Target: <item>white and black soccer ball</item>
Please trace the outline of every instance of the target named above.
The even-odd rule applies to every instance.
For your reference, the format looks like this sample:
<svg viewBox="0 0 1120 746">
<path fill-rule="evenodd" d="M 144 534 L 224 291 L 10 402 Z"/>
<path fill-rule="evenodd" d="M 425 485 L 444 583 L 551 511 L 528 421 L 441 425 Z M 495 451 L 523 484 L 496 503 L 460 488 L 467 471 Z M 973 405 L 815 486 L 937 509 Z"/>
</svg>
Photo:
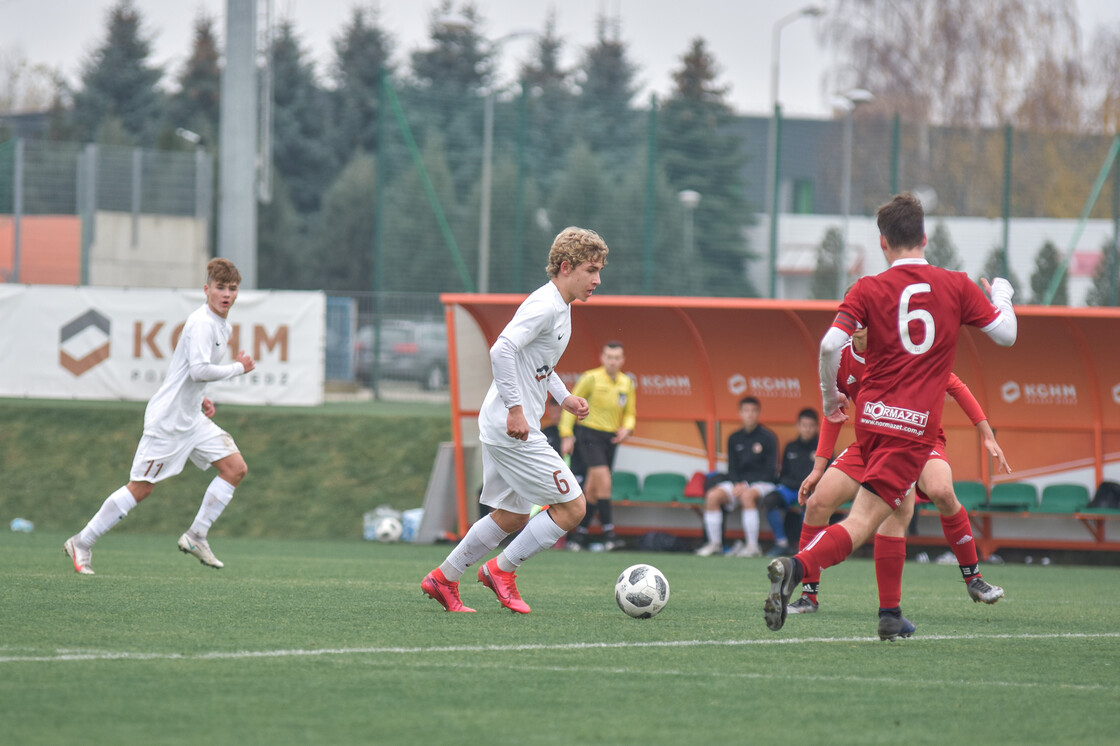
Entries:
<svg viewBox="0 0 1120 746">
<path fill-rule="evenodd" d="M 402 534 L 403 528 L 401 520 L 394 516 L 385 515 L 378 518 L 374 526 L 374 537 L 377 541 L 390 543 L 400 540 Z"/>
<path fill-rule="evenodd" d="M 647 564 L 636 564 L 624 570 L 618 578 L 615 588 L 615 598 L 621 610 L 633 618 L 649 618 L 659 613 L 665 606 L 669 598 L 670 590 L 668 581 L 664 574 L 656 568 Z"/>
</svg>

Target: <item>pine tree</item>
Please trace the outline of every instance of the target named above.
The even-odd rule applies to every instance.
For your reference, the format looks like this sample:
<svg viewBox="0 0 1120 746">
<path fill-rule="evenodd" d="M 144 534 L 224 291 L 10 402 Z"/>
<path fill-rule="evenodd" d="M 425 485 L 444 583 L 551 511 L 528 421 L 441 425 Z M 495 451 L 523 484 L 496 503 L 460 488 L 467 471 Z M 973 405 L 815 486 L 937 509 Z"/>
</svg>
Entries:
<svg viewBox="0 0 1120 746">
<path fill-rule="evenodd" d="M 1062 264 L 1062 254 L 1051 241 L 1046 241 L 1036 256 L 1035 269 L 1031 276 L 1030 282 L 1032 291 L 1032 303 L 1041 304 L 1045 302 L 1051 284 L 1055 275 Z M 1063 272 L 1062 277 L 1050 305 L 1068 305 L 1069 298 L 1068 291 L 1068 274 Z"/>
<path fill-rule="evenodd" d="M 577 136 L 588 144 L 612 171 L 619 171 L 633 162 L 639 153 L 634 143 L 640 142 L 637 113 L 630 106 L 638 88 L 636 81 L 637 67 L 629 60 L 625 43 L 620 38 L 620 21 L 600 16 L 597 22 L 597 38 L 595 44 L 586 49 L 579 70 L 583 78 L 577 100 L 579 115 L 575 120 Z"/>
<path fill-rule="evenodd" d="M 312 63 L 308 61 L 291 22 L 285 21 L 279 24 L 271 49 L 273 70 L 273 159 L 275 171 L 287 181 L 292 201 L 298 211 L 305 214 L 317 211 L 321 197 L 335 175 L 336 163 L 330 144 L 330 111 L 325 93 L 317 83 Z"/>
<path fill-rule="evenodd" d="M 812 277 L 811 288 L 812 297 L 818 300 L 837 299 L 838 270 L 843 239 L 842 232 L 836 227 L 828 229 L 821 243 L 818 247 L 816 266 Z"/>
<path fill-rule="evenodd" d="M 114 118 L 117 124 L 112 127 L 114 139 L 119 139 L 116 125 L 127 141 L 141 145 L 154 144 L 162 117 L 163 97 L 157 86 L 163 74 L 160 68 L 149 65 L 150 41 L 143 33 L 141 17 L 132 0 L 121 0 L 109 10 L 106 38 L 83 65 L 80 90 L 74 96 L 74 121 L 78 136 L 84 140 L 101 140 L 103 124 Z"/>
<path fill-rule="evenodd" d="M 456 12 L 450 0 L 445 0 L 431 12 L 429 25 L 430 46 L 411 53 L 411 86 L 401 92 L 404 107 L 422 148 L 430 134 L 438 131 L 445 160 L 454 177 L 454 194 L 457 200 L 467 194 L 480 175 L 483 134 L 483 89 L 493 78 L 492 49 L 480 33 L 482 18 L 476 6 L 468 3 Z M 461 16 L 465 22 L 461 25 L 449 26 L 442 20 L 453 14 Z"/>
<path fill-rule="evenodd" d="M 1095 270 L 1092 285 L 1086 296 L 1086 304 L 1090 306 L 1120 306 L 1120 256 L 1115 238 L 1109 238 L 1102 246 L 1102 257 Z"/>
<path fill-rule="evenodd" d="M 195 21 L 192 50 L 178 78 L 179 90 L 171 96 L 169 104 L 169 125 L 172 129 L 180 127 L 196 132 L 206 144 L 212 146 L 217 143 L 219 123 L 221 78 L 220 53 L 214 29 L 214 19 L 202 13 Z"/>
<path fill-rule="evenodd" d="M 393 66 L 390 61 L 394 47 L 391 37 L 380 25 L 378 11 L 355 6 L 348 23 L 334 42 L 335 58 L 332 67 L 332 78 L 336 88 L 332 94 L 335 117 L 335 153 L 340 162 L 348 162 L 357 150 L 375 153 L 378 127 L 389 122 L 381 118 L 385 115 L 377 109 L 381 73 L 392 76 Z"/>
<path fill-rule="evenodd" d="M 411 168 L 386 186 L 386 222 L 384 228 L 385 264 L 381 287 L 387 290 L 422 292 L 460 292 L 467 289 L 460 272 L 459 259 L 454 256 L 439 226 L 417 169 Z M 472 271 L 476 266 L 476 254 L 468 253 L 476 244 L 475 236 L 467 236 L 454 196 L 454 183 L 445 153 L 445 146 L 439 134 L 432 134 L 423 147 L 422 158 L 436 196 L 444 210 L 470 277 L 478 283 Z"/>
<path fill-rule="evenodd" d="M 962 264 L 947 227 L 944 221 L 938 221 L 935 226 L 933 234 L 929 239 L 925 254 L 927 260 L 931 265 L 944 268 L 953 271 L 958 271 L 962 270 Z"/>
<path fill-rule="evenodd" d="M 745 272 L 744 263 L 750 252 L 741 232 L 748 210 L 744 195 L 742 175 L 746 160 L 737 137 L 728 133 L 728 126 L 734 119 L 732 110 L 725 100 L 728 87 L 716 85 L 718 67 L 702 38 L 696 38 L 682 59 L 682 67 L 673 73 L 675 88 L 663 107 L 658 147 L 670 185 L 677 190 L 693 190 L 702 195 L 693 217 L 696 249 L 703 271 L 700 283 L 704 294 L 747 296 L 758 295 Z"/>
<path fill-rule="evenodd" d="M 316 241 L 323 274 L 322 287 L 329 290 L 368 290 L 372 287 L 374 222 L 375 167 L 373 157 L 358 150 L 323 197 L 319 229 L 316 234 Z"/>
<path fill-rule="evenodd" d="M 575 90 L 572 81 L 573 71 L 560 66 L 564 43 L 556 33 L 556 11 L 551 10 L 543 31 L 536 39 L 535 58 L 523 67 L 521 73 L 522 95 L 526 97 L 526 167 L 532 170 L 532 175 L 545 193 L 551 189 L 556 177 L 562 169 L 566 155 L 574 143 L 576 124 Z"/>
<path fill-rule="evenodd" d="M 257 213 L 258 249 L 258 284 L 261 289 L 322 289 L 321 275 L 318 261 L 308 261 L 306 246 L 306 220 L 300 216 L 292 202 L 286 182 L 281 175 L 274 173 L 272 183 L 272 199 L 266 204 L 259 205 Z"/>
</svg>

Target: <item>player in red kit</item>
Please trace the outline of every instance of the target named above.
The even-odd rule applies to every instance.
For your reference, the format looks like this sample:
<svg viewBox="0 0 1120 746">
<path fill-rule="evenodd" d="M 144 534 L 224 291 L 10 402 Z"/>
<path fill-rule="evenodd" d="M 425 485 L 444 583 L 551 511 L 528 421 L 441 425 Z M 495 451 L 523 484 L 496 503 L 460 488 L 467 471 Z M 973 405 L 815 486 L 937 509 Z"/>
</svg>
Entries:
<svg viewBox="0 0 1120 746">
<path fill-rule="evenodd" d="M 864 466 L 858 443 L 852 443 L 828 464 L 842 425 L 826 420 L 818 443 L 813 470 L 802 483 L 798 498 L 806 508 L 799 545 L 802 550 L 827 526 L 830 516 L 844 503 L 854 498 L 864 477 Z M 953 489 L 952 472 L 944 448 L 944 431 L 938 435 L 938 445 L 933 448 L 916 486 L 917 494 L 932 501 L 939 511 L 944 535 L 959 564 L 969 596 L 976 602 L 994 603 L 1003 596 L 1002 588 L 988 584 L 981 575 L 976 547 L 967 512 L 957 499 Z M 908 500 L 880 526 L 875 536 L 874 555 L 881 608 L 894 608 L 900 604 L 902 571 L 905 559 L 906 535 L 912 513 Z M 951 373 L 946 392 L 954 398 L 981 433 L 983 447 L 997 462 L 1000 469 L 1010 472 L 1010 468 L 982 409 L 965 384 Z M 836 382 L 839 391 L 850 400 L 857 399 L 865 365 L 867 328 L 861 328 L 854 333 L 850 344 L 843 346 Z M 788 607 L 788 614 L 815 613 L 818 609 L 819 575 L 807 575 L 802 578 L 802 596 Z M 912 625 L 904 624 L 900 636 L 906 636 Z"/>
<path fill-rule="evenodd" d="M 908 193 L 899 195 L 877 210 L 880 244 L 889 268 L 878 275 L 861 278 L 846 296 L 820 347 L 820 377 L 825 415 L 831 422 L 844 422 L 851 412 L 865 466 L 864 478 L 848 517 L 820 533 L 807 547 L 792 558 L 777 558 L 768 565 L 770 591 L 764 604 L 764 618 L 769 629 L 778 630 L 784 625 L 790 596 L 801 579 L 840 562 L 869 539 L 893 511 L 899 508 L 920 476 L 939 433 L 944 396 L 955 353 L 961 325 L 977 326 L 1003 347 L 1014 343 L 1018 324 L 1010 301 L 1014 291 L 1006 280 L 982 281 L 992 301 L 965 274 L 931 266 L 925 259 L 924 213 L 920 202 Z M 836 380 L 841 350 L 859 326 L 868 327 L 867 366 L 857 402 L 851 403 L 837 390 Z M 895 639 L 904 628 L 900 609 L 880 609 L 879 634 L 882 639 Z"/>
</svg>

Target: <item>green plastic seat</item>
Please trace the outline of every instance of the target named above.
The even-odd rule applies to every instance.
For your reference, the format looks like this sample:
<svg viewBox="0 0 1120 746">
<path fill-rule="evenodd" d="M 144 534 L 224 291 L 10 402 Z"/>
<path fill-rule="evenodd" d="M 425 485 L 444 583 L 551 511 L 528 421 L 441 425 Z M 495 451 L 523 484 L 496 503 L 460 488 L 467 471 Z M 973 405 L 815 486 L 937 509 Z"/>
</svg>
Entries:
<svg viewBox="0 0 1120 746">
<path fill-rule="evenodd" d="M 636 473 L 625 471 L 614 471 L 611 476 L 611 498 L 614 500 L 633 500 L 637 498 L 640 492 L 639 479 Z"/>
<path fill-rule="evenodd" d="M 993 485 L 987 508 L 995 510 L 1016 511 L 1025 511 L 1038 506 L 1038 492 L 1036 487 L 1032 484 L 1016 482 L 1009 482 Z"/>
<path fill-rule="evenodd" d="M 987 491 L 986 487 L 983 483 L 978 481 L 965 480 L 953 482 L 954 491 L 958 500 L 965 509 L 969 511 L 975 510 L 983 506 L 987 500 Z"/>
<path fill-rule="evenodd" d="M 1090 500 L 1088 488 L 1080 484 L 1064 483 L 1048 485 L 1042 491 L 1040 504 L 1029 509 L 1033 512 L 1044 513 L 1073 513 L 1086 508 Z"/>
<path fill-rule="evenodd" d="M 646 475 L 638 499 L 650 502 L 668 502 L 681 501 L 683 497 L 683 492 L 687 482 L 686 477 L 680 474 L 667 472 L 654 472 Z"/>
</svg>

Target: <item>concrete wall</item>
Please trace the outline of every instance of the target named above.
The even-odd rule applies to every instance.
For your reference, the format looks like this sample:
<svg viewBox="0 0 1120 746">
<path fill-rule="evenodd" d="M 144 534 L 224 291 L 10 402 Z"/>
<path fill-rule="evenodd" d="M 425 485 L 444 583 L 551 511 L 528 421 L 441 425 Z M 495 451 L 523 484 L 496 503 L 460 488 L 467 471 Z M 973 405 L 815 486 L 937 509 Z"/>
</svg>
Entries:
<svg viewBox="0 0 1120 746">
<path fill-rule="evenodd" d="M 205 282 L 205 266 L 209 260 L 207 220 L 192 217 L 141 215 L 134 221 L 131 213 L 97 211 L 95 221 L 94 236 L 89 255 L 89 284 L 94 286 L 135 287 L 200 288 Z"/>
</svg>

